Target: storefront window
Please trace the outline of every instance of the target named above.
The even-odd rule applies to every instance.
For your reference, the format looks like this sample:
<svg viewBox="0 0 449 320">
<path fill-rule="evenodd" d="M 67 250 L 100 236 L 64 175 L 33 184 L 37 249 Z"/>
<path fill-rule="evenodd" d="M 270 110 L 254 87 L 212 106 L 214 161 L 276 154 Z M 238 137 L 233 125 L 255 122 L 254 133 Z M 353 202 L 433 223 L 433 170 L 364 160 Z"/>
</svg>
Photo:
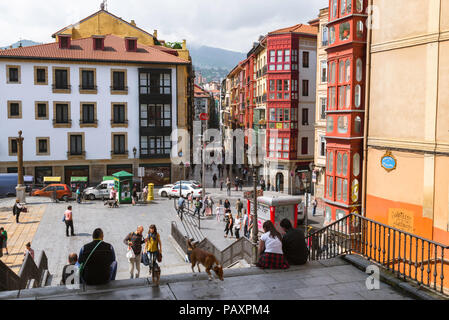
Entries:
<svg viewBox="0 0 449 320">
<path fill-rule="evenodd" d="M 362 81 L 363 69 L 362 60 L 359 58 L 358 57 L 356 64 L 356 79 L 359 83 L 360 82 Z"/>
<path fill-rule="evenodd" d="M 333 44 L 335 41 L 335 28 L 333 25 L 332 28 L 331 26 L 329 30 L 330 38 L 330 44 Z"/>
<path fill-rule="evenodd" d="M 333 132 L 334 128 L 334 122 L 333 117 L 329 116 L 327 118 L 327 132 L 329 133 Z"/>
<path fill-rule="evenodd" d="M 355 133 L 360 134 L 361 132 L 361 118 L 358 116 L 357 116 L 354 121 L 354 129 Z"/>
<path fill-rule="evenodd" d="M 355 177 L 359 176 L 360 172 L 360 156 L 357 152 L 353 157 L 353 174 Z"/>
<path fill-rule="evenodd" d="M 338 133 L 344 134 L 347 133 L 348 129 L 348 120 L 347 116 L 342 116 L 338 117 Z"/>
<path fill-rule="evenodd" d="M 349 22 L 345 22 L 345 23 L 340 24 L 339 29 L 339 37 L 341 41 L 344 41 L 349 39 L 350 35 L 350 26 Z"/>
<path fill-rule="evenodd" d="M 359 108 L 361 104 L 361 87 L 360 85 L 356 85 L 355 90 L 355 104 L 356 108 Z"/>
</svg>

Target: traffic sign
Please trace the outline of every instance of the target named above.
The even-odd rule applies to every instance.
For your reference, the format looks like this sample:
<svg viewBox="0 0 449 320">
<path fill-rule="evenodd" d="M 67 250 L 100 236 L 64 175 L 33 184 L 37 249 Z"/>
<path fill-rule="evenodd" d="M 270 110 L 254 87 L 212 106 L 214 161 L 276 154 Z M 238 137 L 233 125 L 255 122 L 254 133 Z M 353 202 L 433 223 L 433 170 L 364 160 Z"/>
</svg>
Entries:
<svg viewBox="0 0 449 320">
<path fill-rule="evenodd" d="M 209 120 L 209 115 L 206 113 L 201 113 L 199 117 L 201 119 L 199 120 L 205 121 Z"/>
</svg>

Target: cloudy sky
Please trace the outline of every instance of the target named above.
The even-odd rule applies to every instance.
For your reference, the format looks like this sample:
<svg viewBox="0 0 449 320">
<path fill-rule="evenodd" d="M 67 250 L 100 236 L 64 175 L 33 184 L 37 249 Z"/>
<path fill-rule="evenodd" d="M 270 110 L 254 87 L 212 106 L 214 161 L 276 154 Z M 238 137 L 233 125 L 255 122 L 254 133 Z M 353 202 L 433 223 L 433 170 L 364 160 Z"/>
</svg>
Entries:
<svg viewBox="0 0 449 320">
<path fill-rule="evenodd" d="M 159 38 L 168 41 L 179 41 L 186 38 L 189 45 L 206 45 L 243 52 L 247 52 L 260 35 L 265 34 L 270 31 L 299 23 L 306 23 L 310 20 L 317 17 L 318 10 L 328 6 L 328 0 L 156 0 L 108 0 L 108 11 L 128 21 L 134 19 L 139 27 L 150 32 L 157 28 Z M 0 0 L 0 28 L 3 32 L 0 37 L 0 46 L 5 46 L 13 43 L 21 39 L 33 40 L 39 42 L 52 42 L 51 34 L 65 26 L 72 24 L 99 10 L 101 0 L 90 0 L 64 1 L 56 0 L 15 0 L 11 1 Z"/>
</svg>

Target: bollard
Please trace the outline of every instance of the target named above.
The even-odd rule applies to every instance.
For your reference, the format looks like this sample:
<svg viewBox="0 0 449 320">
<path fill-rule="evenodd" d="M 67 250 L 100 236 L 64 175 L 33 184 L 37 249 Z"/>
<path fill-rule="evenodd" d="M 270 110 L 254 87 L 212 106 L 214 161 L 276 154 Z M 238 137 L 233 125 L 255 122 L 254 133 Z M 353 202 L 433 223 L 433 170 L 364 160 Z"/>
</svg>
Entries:
<svg viewBox="0 0 449 320">
<path fill-rule="evenodd" d="M 155 184 L 152 183 L 148 184 L 148 192 L 147 201 L 153 201 L 154 199 L 154 185 Z"/>
</svg>

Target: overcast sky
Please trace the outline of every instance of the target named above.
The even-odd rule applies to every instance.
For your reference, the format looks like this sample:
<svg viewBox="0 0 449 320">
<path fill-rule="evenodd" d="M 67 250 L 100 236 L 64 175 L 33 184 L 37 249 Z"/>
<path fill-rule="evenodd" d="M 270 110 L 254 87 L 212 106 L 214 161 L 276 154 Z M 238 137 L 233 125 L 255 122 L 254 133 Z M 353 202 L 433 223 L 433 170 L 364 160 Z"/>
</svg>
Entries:
<svg viewBox="0 0 449 320">
<path fill-rule="evenodd" d="M 316 18 L 320 9 L 328 6 L 328 0 L 156 0 L 108 0 L 108 11 L 128 21 L 134 19 L 138 27 L 152 33 L 154 29 L 158 29 L 158 38 L 168 41 L 180 41 L 185 38 L 189 44 L 205 45 L 243 52 L 247 52 L 259 36 L 273 30 L 301 23 L 306 23 L 310 20 Z M 15 0 L 11 1 L 0 0 L 0 46 L 5 46 L 13 43 L 21 39 L 25 39 L 40 42 L 52 42 L 51 34 L 66 26 L 76 22 L 99 10 L 101 0 L 83 0 L 71 1 L 49 0 Z"/>
</svg>

